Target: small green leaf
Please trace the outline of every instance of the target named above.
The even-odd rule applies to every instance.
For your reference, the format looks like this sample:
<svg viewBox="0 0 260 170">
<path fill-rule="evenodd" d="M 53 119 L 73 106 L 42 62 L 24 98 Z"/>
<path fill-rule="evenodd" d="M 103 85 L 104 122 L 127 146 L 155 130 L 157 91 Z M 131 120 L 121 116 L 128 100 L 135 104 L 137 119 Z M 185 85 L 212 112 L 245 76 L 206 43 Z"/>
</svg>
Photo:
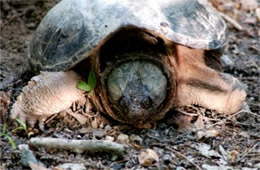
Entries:
<svg viewBox="0 0 260 170">
<path fill-rule="evenodd" d="M 24 127 L 20 127 L 22 126 L 18 127 L 12 130 L 11 132 L 14 132 L 18 130 L 24 130 Z"/>
<path fill-rule="evenodd" d="M 91 70 L 88 77 L 88 85 L 92 88 L 90 89 L 94 89 L 96 85 L 96 77 L 94 71 Z"/>
<path fill-rule="evenodd" d="M 26 124 L 22 121 L 20 119 L 16 118 L 16 121 L 22 126 L 25 131 L 27 130 L 27 128 Z"/>
<path fill-rule="evenodd" d="M 5 135 L 6 131 L 7 124 L 5 123 L 4 122 L 2 132 L 2 136 Z"/>
<path fill-rule="evenodd" d="M 88 92 L 89 91 L 92 89 L 87 83 L 83 81 L 79 81 L 77 84 L 77 88 L 79 88 L 80 89 Z"/>
<path fill-rule="evenodd" d="M 94 90 L 92 89 L 88 92 L 88 96 L 92 96 L 94 92 Z"/>
<path fill-rule="evenodd" d="M 10 136 L 6 135 L 7 139 L 8 139 L 10 144 L 11 144 L 12 148 L 12 149 L 16 149 L 16 145 L 14 141 Z"/>
</svg>

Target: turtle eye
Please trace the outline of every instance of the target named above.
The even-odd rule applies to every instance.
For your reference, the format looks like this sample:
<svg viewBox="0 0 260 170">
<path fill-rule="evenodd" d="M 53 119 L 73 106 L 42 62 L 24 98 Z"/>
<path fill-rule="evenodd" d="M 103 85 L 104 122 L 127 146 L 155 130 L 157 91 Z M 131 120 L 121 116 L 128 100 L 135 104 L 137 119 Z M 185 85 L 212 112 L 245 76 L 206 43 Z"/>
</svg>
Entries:
<svg viewBox="0 0 260 170">
<path fill-rule="evenodd" d="M 142 103 L 140 103 L 142 108 L 147 109 L 151 107 L 153 102 L 152 103 L 152 99 L 150 97 L 146 97 L 140 102 Z"/>
</svg>

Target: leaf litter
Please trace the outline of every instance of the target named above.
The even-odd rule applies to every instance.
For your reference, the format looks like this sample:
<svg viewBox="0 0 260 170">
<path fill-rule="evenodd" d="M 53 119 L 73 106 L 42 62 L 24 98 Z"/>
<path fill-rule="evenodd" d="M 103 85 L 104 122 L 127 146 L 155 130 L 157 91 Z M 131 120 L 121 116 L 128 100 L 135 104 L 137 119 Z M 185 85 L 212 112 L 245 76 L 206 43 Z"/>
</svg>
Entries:
<svg viewBox="0 0 260 170">
<path fill-rule="evenodd" d="M 140 129 L 114 122 L 94 109 L 90 104 L 81 105 L 76 103 L 68 110 L 51 117 L 45 123 L 45 131 L 35 131 L 34 137 L 48 137 L 63 138 L 73 140 L 94 140 L 118 142 L 118 137 L 129 147 L 123 159 L 118 159 L 111 153 L 98 154 L 94 153 L 78 153 L 68 150 L 60 150 L 41 147 L 32 147 L 27 136 L 18 132 L 11 135 L 17 145 L 22 144 L 29 144 L 32 151 L 38 160 L 42 162 L 44 166 L 32 164 L 29 165 L 31 169 L 58 169 L 64 167 L 81 165 L 87 169 L 103 169 L 107 168 L 118 169 L 129 168 L 140 169 L 144 168 L 139 162 L 139 154 L 150 148 L 158 157 L 154 156 L 157 164 L 150 164 L 149 168 L 172 169 L 260 169 L 259 154 L 259 106 L 259 94 L 260 90 L 259 81 L 259 43 L 257 38 L 260 34 L 259 27 L 259 7 L 255 5 L 255 1 L 211 0 L 212 5 L 224 16 L 228 16 L 231 20 L 226 19 L 228 26 L 228 37 L 229 43 L 225 54 L 234 64 L 225 66 L 224 71 L 237 77 L 248 86 L 248 96 L 247 100 L 250 110 L 242 111 L 226 117 L 219 113 L 197 106 L 188 106 L 171 111 L 175 117 L 170 115 L 156 125 L 156 128 Z M 1 60 L 9 64 L 1 65 L 1 82 L 0 87 L 1 95 L 1 129 L 6 121 L 9 109 L 15 98 L 33 74 L 23 64 L 9 65 L 16 62 L 25 63 L 26 53 L 28 42 L 31 36 L 42 17 L 57 1 L 53 2 L 47 1 L 23 2 L 1 1 L 1 44 Z M 11 146 L 6 139 L 1 138 L 1 169 L 24 169 L 20 162 L 21 154 L 20 150 L 12 150 Z M 16 127 L 8 122 L 7 130 L 10 131 Z M 182 116 L 182 124 L 175 119 Z M 19 24 L 21 29 L 17 30 Z"/>
</svg>

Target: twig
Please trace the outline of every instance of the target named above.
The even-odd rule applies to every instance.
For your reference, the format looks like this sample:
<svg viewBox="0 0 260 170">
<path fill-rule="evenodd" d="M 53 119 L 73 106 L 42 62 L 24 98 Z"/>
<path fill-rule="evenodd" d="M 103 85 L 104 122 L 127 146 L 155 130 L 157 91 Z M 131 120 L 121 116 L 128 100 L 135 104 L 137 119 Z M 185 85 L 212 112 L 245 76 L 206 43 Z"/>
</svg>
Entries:
<svg viewBox="0 0 260 170">
<path fill-rule="evenodd" d="M 219 15 L 223 17 L 226 21 L 232 24 L 237 30 L 241 31 L 245 30 L 244 29 L 238 22 L 227 15 L 223 13 L 219 12 Z"/>
<path fill-rule="evenodd" d="M 177 111 L 185 115 L 194 116 L 199 116 L 199 114 L 193 113 L 189 113 L 185 111 L 178 109 L 174 109 Z"/>
<path fill-rule="evenodd" d="M 260 117 L 260 115 L 257 114 L 250 111 L 245 110 L 241 110 L 235 113 L 236 115 L 242 113 L 247 113 L 253 115 L 257 117 Z"/>
<path fill-rule="evenodd" d="M 257 117 L 259 117 L 260 115 L 258 115 L 252 112 L 245 110 L 241 110 L 235 113 L 220 121 L 213 124 L 206 128 L 210 128 L 216 125 L 221 125 L 225 123 L 226 121 L 231 119 L 231 118 L 236 116 L 241 113 L 248 113 L 253 115 Z"/>
<path fill-rule="evenodd" d="M 55 138 L 31 138 L 30 141 L 31 144 L 36 147 L 42 147 L 56 149 L 60 149 L 71 150 L 78 153 L 81 153 L 85 151 L 92 152 L 103 152 L 112 153 L 118 155 L 119 157 L 123 157 L 124 153 L 126 150 L 127 146 L 113 142 L 104 140 L 74 140 Z"/>
<path fill-rule="evenodd" d="M 174 152 L 176 154 L 177 154 L 185 159 L 195 167 L 199 170 L 203 170 L 201 168 L 190 160 L 188 159 L 190 158 L 188 158 L 184 155 L 177 151 L 163 144 L 157 144 L 157 143 L 152 145 L 157 146 L 163 147 L 168 150 Z"/>
<path fill-rule="evenodd" d="M 257 143 L 252 147 L 245 153 L 244 152 L 243 156 L 238 160 L 234 162 L 238 162 L 244 159 L 251 151 L 257 147 L 259 143 Z"/>
<path fill-rule="evenodd" d="M 15 13 L 15 14 L 10 17 L 12 18 L 10 18 L 5 22 L 0 25 L 0 30 L 1 30 L 9 23 L 15 19 L 20 17 L 24 15 L 26 11 L 23 11 L 23 12 L 19 14 Z"/>
</svg>

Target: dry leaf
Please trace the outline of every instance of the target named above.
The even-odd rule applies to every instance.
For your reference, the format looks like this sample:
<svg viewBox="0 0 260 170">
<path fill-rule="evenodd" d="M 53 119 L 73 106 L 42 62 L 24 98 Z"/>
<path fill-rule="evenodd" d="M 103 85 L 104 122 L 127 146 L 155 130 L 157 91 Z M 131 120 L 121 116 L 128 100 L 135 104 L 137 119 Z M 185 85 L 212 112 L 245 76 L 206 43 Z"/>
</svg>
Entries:
<svg viewBox="0 0 260 170">
<path fill-rule="evenodd" d="M 257 20 L 260 21 L 260 8 L 257 8 L 255 12 Z"/>
<path fill-rule="evenodd" d="M 240 0 L 241 6 L 242 9 L 247 10 L 253 10 L 257 8 L 258 6 L 257 0 Z"/>
<path fill-rule="evenodd" d="M 48 169 L 43 166 L 30 162 L 29 165 L 31 169 L 32 170 L 50 170 Z"/>
<path fill-rule="evenodd" d="M 211 130 L 201 130 L 196 133 L 197 138 L 198 140 L 207 139 L 209 138 L 218 136 L 220 133 L 218 130 L 214 129 L 209 129 Z"/>
<path fill-rule="evenodd" d="M 139 155 L 138 159 L 140 164 L 145 167 L 148 167 L 159 162 L 159 158 L 157 154 L 154 150 L 150 149 L 146 149 L 146 151 L 145 152 L 141 152 Z"/>
<path fill-rule="evenodd" d="M 229 156 L 229 160 L 231 160 L 231 162 L 235 162 L 235 161 L 239 156 L 239 152 L 236 150 L 234 150 L 230 152 Z"/>
</svg>

